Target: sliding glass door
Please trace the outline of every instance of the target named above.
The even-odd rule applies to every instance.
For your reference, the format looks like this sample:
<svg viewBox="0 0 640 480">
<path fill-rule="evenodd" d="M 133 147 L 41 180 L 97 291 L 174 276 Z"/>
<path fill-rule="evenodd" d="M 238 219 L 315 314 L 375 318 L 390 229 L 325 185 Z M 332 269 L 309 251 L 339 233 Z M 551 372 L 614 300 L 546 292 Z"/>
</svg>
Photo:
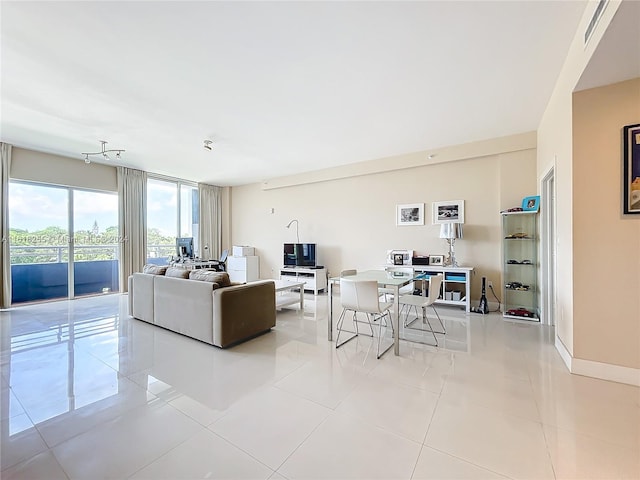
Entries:
<svg viewBox="0 0 640 480">
<path fill-rule="evenodd" d="M 91 191 L 73 190 L 73 225 L 74 237 L 73 248 L 74 296 L 90 295 L 118 291 L 118 199 L 117 194 Z"/>
<path fill-rule="evenodd" d="M 11 181 L 9 191 L 10 253 L 12 284 L 12 304 L 114 292 L 119 291 L 118 278 L 118 225 L 117 194 L 82 190 L 55 186 Z"/>
<path fill-rule="evenodd" d="M 68 189 L 51 186 L 10 182 L 9 189 L 10 254 L 12 281 L 12 303 L 18 303 L 39 300 L 65 298 L 69 296 L 69 196 Z"/>
</svg>

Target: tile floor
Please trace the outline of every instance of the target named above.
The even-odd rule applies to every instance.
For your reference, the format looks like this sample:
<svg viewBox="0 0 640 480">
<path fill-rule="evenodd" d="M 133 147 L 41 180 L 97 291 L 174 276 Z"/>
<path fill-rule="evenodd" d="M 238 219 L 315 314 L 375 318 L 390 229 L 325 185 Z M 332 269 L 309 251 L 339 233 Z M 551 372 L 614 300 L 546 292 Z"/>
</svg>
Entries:
<svg viewBox="0 0 640 480">
<path fill-rule="evenodd" d="M 127 317 L 125 296 L 113 295 L 22 307 L 0 313 L 1 345 L 1 475 L 3 479 L 136 478 L 302 479 L 306 478 L 359 479 L 640 479 L 640 399 L 639 388 L 568 374 L 553 346 L 553 330 L 539 325 L 506 322 L 497 314 L 468 316 L 458 309 L 439 308 L 448 330 L 438 348 L 403 342 L 399 358 L 390 352 L 378 361 L 370 338 L 359 338 L 337 350 L 327 340 L 327 297 L 307 295 L 304 312 L 288 310 L 279 311 L 275 330 L 229 350 L 221 350 Z"/>
</svg>

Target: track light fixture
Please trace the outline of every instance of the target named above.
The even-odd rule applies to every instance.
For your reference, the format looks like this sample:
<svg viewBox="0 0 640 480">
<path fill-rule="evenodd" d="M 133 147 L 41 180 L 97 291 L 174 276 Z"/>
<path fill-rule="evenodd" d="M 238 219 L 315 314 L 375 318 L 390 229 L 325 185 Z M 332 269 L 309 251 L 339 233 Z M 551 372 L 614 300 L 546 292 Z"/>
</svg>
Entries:
<svg viewBox="0 0 640 480">
<path fill-rule="evenodd" d="M 204 140 L 204 148 L 209 151 L 213 150 L 212 149 L 212 147 L 213 141 L 209 140 Z"/>
<path fill-rule="evenodd" d="M 115 152 L 115 156 L 117 160 L 121 160 L 121 153 L 126 151 L 123 149 L 106 149 L 105 146 L 108 142 L 100 140 L 101 146 L 101 152 L 84 152 L 80 154 L 84 156 L 84 160 L 86 164 L 90 164 L 91 162 L 90 156 L 100 155 L 106 160 L 111 160 L 111 157 L 107 154 Z"/>
</svg>

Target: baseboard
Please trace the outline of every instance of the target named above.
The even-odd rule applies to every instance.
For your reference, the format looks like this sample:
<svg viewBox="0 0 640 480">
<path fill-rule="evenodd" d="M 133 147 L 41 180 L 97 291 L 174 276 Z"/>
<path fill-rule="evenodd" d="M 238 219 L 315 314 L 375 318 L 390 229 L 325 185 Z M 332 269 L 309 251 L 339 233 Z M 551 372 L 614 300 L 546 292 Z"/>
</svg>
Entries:
<svg viewBox="0 0 640 480">
<path fill-rule="evenodd" d="M 572 357 L 570 353 L 557 335 L 555 337 L 555 347 L 560 355 L 568 370 L 571 372 L 572 366 Z"/>
<path fill-rule="evenodd" d="M 620 366 L 576 358 L 572 357 L 557 335 L 555 341 L 555 346 L 567 368 L 573 374 L 581 375 L 630 385 L 640 387 L 640 369 Z"/>
<path fill-rule="evenodd" d="M 572 362 L 572 373 L 631 385 L 640 387 L 640 369 L 636 369 L 627 367 L 574 358 Z"/>
</svg>

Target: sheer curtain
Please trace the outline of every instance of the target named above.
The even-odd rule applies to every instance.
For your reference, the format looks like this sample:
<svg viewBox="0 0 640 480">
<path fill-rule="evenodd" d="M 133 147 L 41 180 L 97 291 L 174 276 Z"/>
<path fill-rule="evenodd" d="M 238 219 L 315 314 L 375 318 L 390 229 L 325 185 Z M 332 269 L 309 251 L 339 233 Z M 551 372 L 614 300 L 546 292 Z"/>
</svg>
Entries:
<svg viewBox="0 0 640 480">
<path fill-rule="evenodd" d="M 222 192 L 222 187 L 215 186 L 204 184 L 198 184 L 199 196 L 199 234 L 200 256 L 204 258 L 206 245 L 208 248 L 210 259 L 216 259 L 220 257 L 222 240 L 221 226 L 222 222 L 222 208 L 221 204 Z"/>
<path fill-rule="evenodd" d="M 119 267 L 120 276 L 119 280 L 121 292 L 125 293 L 128 289 L 128 277 L 135 272 L 141 272 L 146 260 L 147 247 L 146 232 L 146 198 L 147 172 L 119 166 L 117 170 L 117 176 L 119 203 L 120 269 Z"/>
<path fill-rule="evenodd" d="M 2 287 L 0 290 L 0 308 L 6 308 L 10 307 L 12 294 L 11 287 L 11 275 L 10 252 L 8 207 L 9 181 L 12 146 L 5 143 L 0 143 L 0 155 L 1 159 L 0 172 L 0 200 L 1 210 L 0 215 L 1 219 L 0 224 L 0 236 L 1 242 L 0 263 L 0 267 L 2 278 Z"/>
</svg>

